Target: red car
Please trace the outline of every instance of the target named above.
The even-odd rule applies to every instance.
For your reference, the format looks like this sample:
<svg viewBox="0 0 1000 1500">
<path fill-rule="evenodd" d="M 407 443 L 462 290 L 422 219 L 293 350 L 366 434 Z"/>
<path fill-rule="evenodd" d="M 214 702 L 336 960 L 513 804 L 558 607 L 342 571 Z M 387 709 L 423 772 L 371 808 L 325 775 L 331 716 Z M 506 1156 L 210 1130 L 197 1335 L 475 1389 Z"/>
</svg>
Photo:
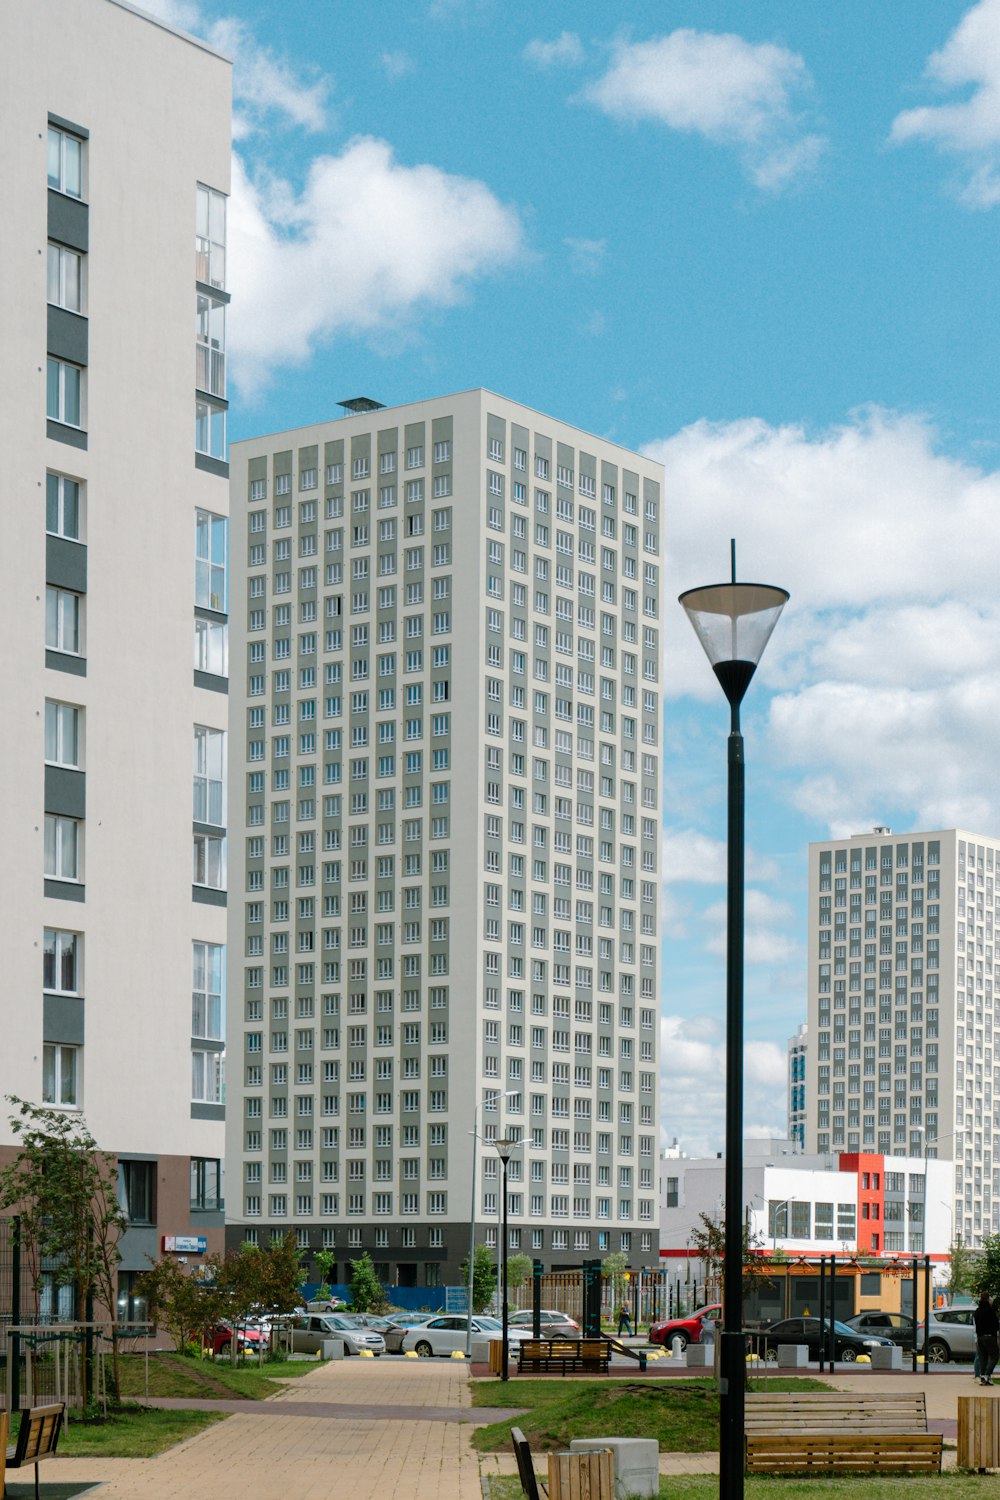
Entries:
<svg viewBox="0 0 1000 1500">
<path fill-rule="evenodd" d="M 241 1327 L 236 1332 L 237 1348 L 240 1353 L 257 1353 L 260 1345 L 267 1346 L 268 1336 L 263 1330 L 253 1327 Z M 233 1329 L 229 1324 L 222 1323 L 209 1330 L 205 1342 L 210 1346 L 212 1354 L 216 1356 L 224 1352 L 229 1352 L 233 1337 Z"/>
<path fill-rule="evenodd" d="M 717 1320 L 722 1314 L 721 1304 L 713 1304 L 700 1307 L 688 1317 L 673 1319 L 651 1325 L 649 1332 L 649 1342 L 670 1346 L 676 1336 L 680 1341 L 682 1350 L 690 1343 L 701 1343 L 703 1320 Z"/>
</svg>

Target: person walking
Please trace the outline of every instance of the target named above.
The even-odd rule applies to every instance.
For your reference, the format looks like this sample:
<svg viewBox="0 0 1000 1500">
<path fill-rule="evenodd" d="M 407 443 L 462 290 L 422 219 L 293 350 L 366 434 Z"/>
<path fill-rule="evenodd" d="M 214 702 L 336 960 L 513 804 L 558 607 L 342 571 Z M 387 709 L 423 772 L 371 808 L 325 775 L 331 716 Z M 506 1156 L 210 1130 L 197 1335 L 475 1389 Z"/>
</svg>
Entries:
<svg viewBox="0 0 1000 1500">
<path fill-rule="evenodd" d="M 983 1288 L 974 1315 L 974 1321 L 980 1366 L 980 1383 L 985 1386 L 993 1385 L 992 1376 L 998 1359 L 998 1337 L 1000 1326 L 996 1310 L 990 1301 L 987 1291 Z"/>
<path fill-rule="evenodd" d="M 620 1306 L 618 1312 L 618 1316 L 617 1337 L 621 1337 L 624 1329 L 625 1333 L 631 1338 L 632 1332 L 630 1313 L 627 1304 L 623 1301 Z"/>
</svg>

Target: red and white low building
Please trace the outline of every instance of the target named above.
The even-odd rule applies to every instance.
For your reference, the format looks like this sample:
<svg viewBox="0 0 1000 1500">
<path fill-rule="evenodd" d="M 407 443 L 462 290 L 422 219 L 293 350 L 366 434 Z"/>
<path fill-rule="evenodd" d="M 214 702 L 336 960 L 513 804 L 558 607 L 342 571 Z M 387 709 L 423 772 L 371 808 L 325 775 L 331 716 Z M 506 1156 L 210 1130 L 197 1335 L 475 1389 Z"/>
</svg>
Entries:
<svg viewBox="0 0 1000 1500">
<path fill-rule="evenodd" d="M 801 1153 L 787 1140 L 746 1140 L 744 1158 L 744 1208 L 752 1238 L 764 1256 L 876 1255 L 885 1259 L 929 1255 L 936 1264 L 947 1261 L 953 1235 L 950 1202 L 954 1170 L 951 1160 L 854 1152 L 818 1155 Z M 673 1147 L 660 1154 L 660 1264 L 684 1273 L 686 1261 L 700 1267 L 700 1260 L 692 1249 L 692 1234 L 700 1228 L 702 1214 L 720 1223 L 724 1215 L 724 1158 L 687 1158 Z"/>
</svg>

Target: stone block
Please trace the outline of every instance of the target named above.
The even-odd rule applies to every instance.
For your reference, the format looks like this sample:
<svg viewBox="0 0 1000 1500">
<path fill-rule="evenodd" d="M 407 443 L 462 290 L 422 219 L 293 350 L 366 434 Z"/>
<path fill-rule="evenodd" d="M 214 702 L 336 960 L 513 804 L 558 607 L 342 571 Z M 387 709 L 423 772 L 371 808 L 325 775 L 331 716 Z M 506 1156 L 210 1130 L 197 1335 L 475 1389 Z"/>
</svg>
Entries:
<svg viewBox="0 0 1000 1500">
<path fill-rule="evenodd" d="M 659 1493 L 659 1449 L 655 1439 L 626 1438 L 597 1436 L 592 1438 L 571 1440 L 570 1451 L 581 1452 L 590 1449 L 611 1449 L 613 1454 L 616 1500 L 622 1500 L 631 1496 L 656 1498 Z"/>
</svg>

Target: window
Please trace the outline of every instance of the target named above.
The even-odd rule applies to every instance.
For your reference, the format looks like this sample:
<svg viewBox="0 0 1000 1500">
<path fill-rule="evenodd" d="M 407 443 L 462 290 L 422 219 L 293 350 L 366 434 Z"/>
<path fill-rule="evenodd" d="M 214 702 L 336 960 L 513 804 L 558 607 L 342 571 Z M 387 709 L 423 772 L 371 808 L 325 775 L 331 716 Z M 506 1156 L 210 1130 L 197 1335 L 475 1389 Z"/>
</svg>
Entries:
<svg viewBox="0 0 1000 1500">
<path fill-rule="evenodd" d="M 80 769 L 82 764 L 82 731 L 83 709 L 76 706 L 47 699 L 45 706 L 45 759 L 47 763 Z"/>
<path fill-rule="evenodd" d="M 83 140 L 52 125 L 48 129 L 48 187 L 78 199 L 83 196 Z"/>
<path fill-rule="evenodd" d="M 200 396 L 196 400 L 195 451 L 221 461 L 226 460 L 226 409 Z M 69 417 L 60 420 L 70 421 Z"/>
<path fill-rule="evenodd" d="M 226 841 L 224 836 L 209 835 L 195 832 L 193 836 L 193 884 L 220 890 L 226 889 Z"/>
<path fill-rule="evenodd" d="M 217 288 L 225 288 L 226 204 L 226 195 L 199 183 L 197 187 L 196 214 L 196 280 Z"/>
<path fill-rule="evenodd" d="M 192 999 L 192 1037 L 223 1041 L 222 1004 L 225 945 L 196 941 L 192 944 L 193 960 Z"/>
<path fill-rule="evenodd" d="M 79 428 L 83 427 L 83 371 L 80 367 L 49 356 L 47 362 L 46 413 L 48 419 Z"/>
<path fill-rule="evenodd" d="M 43 1067 L 42 1094 L 43 1102 L 69 1108 L 76 1108 L 80 1105 L 79 1051 L 78 1047 L 56 1044 L 44 1044 L 43 1049 Z"/>
<path fill-rule="evenodd" d="M 82 822 L 68 817 L 46 814 L 44 829 L 44 872 L 47 877 L 60 880 L 79 882 L 82 878 Z"/>
<path fill-rule="evenodd" d="M 46 928 L 44 935 L 43 970 L 43 987 L 47 992 L 78 994 L 81 988 L 81 958 L 82 936 L 76 933 Z"/>
<path fill-rule="evenodd" d="M 46 647 L 52 650 L 80 656 L 83 652 L 82 637 L 82 615 L 83 611 L 82 596 L 72 592 L 52 586 L 46 586 Z"/>
<path fill-rule="evenodd" d="M 224 789 L 225 749 L 225 731 L 198 725 L 194 725 L 193 809 L 193 817 L 196 822 L 222 826 L 225 822 Z"/>
<path fill-rule="evenodd" d="M 225 398 L 226 388 L 225 302 L 198 291 L 196 301 L 196 388 L 216 396 Z M 51 250 L 50 246 L 50 302 L 51 298 Z"/>
<path fill-rule="evenodd" d="M 192 1101 L 219 1104 L 223 1103 L 223 1082 L 224 1074 L 223 1053 L 195 1050 L 192 1054 Z"/>
<path fill-rule="evenodd" d="M 118 1169 L 119 1176 L 118 1195 L 119 1203 L 131 1224 L 151 1225 L 156 1222 L 155 1207 L 156 1162 L 119 1160 Z"/>
<path fill-rule="evenodd" d="M 226 622 L 196 617 L 194 623 L 194 666 L 196 670 L 223 677 L 228 676 L 228 627 Z"/>
<path fill-rule="evenodd" d="M 48 473 L 46 477 L 46 529 L 49 533 L 77 541 L 81 540 L 81 485 L 79 481 L 54 473 Z"/>
<path fill-rule="evenodd" d="M 50 242 L 48 246 L 48 262 L 47 299 L 50 304 L 78 313 L 83 313 L 83 256 L 78 252 Z"/>
<path fill-rule="evenodd" d="M 195 520 L 195 605 L 223 613 L 227 612 L 227 518 L 196 508 Z"/>
<path fill-rule="evenodd" d="M 219 1212 L 223 1206 L 221 1161 L 217 1159 L 191 1158 L 190 1167 L 190 1206 L 192 1210 L 212 1211 Z"/>
</svg>

